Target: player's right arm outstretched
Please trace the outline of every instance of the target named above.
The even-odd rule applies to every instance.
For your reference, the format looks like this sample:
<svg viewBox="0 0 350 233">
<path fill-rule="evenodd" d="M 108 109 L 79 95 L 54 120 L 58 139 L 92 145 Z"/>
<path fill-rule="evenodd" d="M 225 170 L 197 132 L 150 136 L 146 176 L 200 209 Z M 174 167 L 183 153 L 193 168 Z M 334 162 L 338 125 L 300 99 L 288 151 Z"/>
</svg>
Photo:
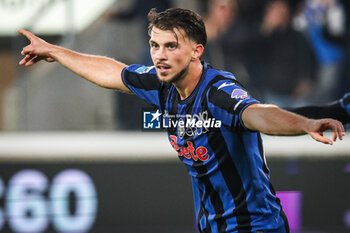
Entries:
<svg viewBox="0 0 350 233">
<path fill-rule="evenodd" d="M 68 69 L 80 76 L 100 86 L 107 88 L 115 89 L 127 92 L 131 92 L 124 84 L 121 77 L 122 71 L 126 66 L 126 65 L 110 58 L 99 56 L 89 55 L 75 52 L 71 50 L 48 43 L 40 38 L 25 30 L 19 30 L 18 32 L 28 38 L 30 42 L 29 46 L 24 47 L 21 53 L 24 57 L 19 63 L 20 65 L 31 66 L 41 60 L 44 60 L 48 62 L 53 62 L 55 61 L 61 64 Z"/>
</svg>

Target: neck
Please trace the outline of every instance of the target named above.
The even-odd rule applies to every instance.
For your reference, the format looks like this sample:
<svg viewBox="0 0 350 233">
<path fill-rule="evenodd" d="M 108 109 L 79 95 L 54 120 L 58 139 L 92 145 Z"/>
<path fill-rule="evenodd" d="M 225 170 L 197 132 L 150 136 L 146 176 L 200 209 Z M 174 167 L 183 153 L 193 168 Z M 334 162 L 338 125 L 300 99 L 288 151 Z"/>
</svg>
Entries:
<svg viewBox="0 0 350 233">
<path fill-rule="evenodd" d="M 200 61 L 199 59 L 190 64 L 189 70 L 185 77 L 177 82 L 173 84 L 177 90 L 180 96 L 180 99 L 183 100 L 190 96 L 196 87 L 198 83 L 200 80 L 203 70 L 203 66 Z"/>
</svg>

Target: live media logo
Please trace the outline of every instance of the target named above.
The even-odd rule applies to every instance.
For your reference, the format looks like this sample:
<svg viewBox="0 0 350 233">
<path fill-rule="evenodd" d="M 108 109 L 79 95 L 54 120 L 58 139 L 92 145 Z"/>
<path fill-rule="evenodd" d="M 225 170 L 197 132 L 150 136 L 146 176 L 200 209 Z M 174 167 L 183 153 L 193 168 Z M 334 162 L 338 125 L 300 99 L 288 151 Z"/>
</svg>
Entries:
<svg viewBox="0 0 350 233">
<path fill-rule="evenodd" d="M 146 130 L 158 130 L 162 129 L 161 123 L 162 121 L 162 115 L 159 111 L 159 109 L 155 110 L 147 111 L 143 111 L 143 129 Z"/>
</svg>

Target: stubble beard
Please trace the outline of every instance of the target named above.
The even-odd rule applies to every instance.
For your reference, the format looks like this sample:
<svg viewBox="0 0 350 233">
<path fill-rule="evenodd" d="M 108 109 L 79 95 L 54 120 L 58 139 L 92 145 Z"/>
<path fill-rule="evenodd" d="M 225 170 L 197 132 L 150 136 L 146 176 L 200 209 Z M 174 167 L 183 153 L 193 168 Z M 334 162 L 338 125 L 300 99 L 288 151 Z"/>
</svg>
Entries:
<svg viewBox="0 0 350 233">
<path fill-rule="evenodd" d="M 164 83 L 169 84 L 176 83 L 184 79 L 188 73 L 189 71 L 190 62 L 188 65 L 172 77 L 170 80 L 164 81 L 159 78 L 159 75 L 157 75 L 159 80 Z"/>
</svg>

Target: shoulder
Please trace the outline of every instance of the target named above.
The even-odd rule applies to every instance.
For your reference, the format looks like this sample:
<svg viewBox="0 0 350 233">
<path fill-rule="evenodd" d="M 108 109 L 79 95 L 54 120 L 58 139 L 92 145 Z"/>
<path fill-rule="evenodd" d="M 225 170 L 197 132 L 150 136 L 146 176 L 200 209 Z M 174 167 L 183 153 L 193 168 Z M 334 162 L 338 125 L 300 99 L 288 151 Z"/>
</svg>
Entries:
<svg viewBox="0 0 350 233">
<path fill-rule="evenodd" d="M 237 80 L 233 74 L 229 72 L 208 67 L 207 71 L 206 72 L 206 85 L 207 93 L 210 91 L 216 91 L 222 89 L 228 89 L 223 87 L 234 86 L 238 84 Z"/>
<path fill-rule="evenodd" d="M 214 78 L 219 79 L 219 78 L 223 79 L 236 80 L 236 77 L 231 73 L 227 71 L 221 70 L 220 70 L 213 68 L 209 65 L 208 66 L 206 76 L 212 79 Z"/>
<path fill-rule="evenodd" d="M 212 84 L 208 90 L 207 95 L 207 99 L 210 106 L 215 106 L 226 110 L 230 112 L 235 111 L 239 112 L 244 109 L 249 105 L 260 102 L 251 97 L 247 90 L 245 90 L 242 86 L 237 80 L 231 79 L 222 79 Z"/>
<path fill-rule="evenodd" d="M 130 90 L 136 94 L 137 90 L 135 88 L 139 89 L 143 89 L 147 91 L 156 90 L 158 90 L 161 85 L 161 84 L 157 76 L 154 66 L 148 66 L 142 65 L 134 64 L 124 68 L 122 75 L 122 79 L 124 83 Z"/>
<path fill-rule="evenodd" d="M 207 94 L 208 98 L 215 102 L 217 101 L 221 101 L 226 100 L 224 101 L 233 100 L 239 101 L 242 100 L 249 98 L 249 94 L 248 93 L 236 80 L 228 79 L 222 79 L 212 84 L 208 90 Z"/>
<path fill-rule="evenodd" d="M 207 73 L 206 75 L 208 80 L 210 80 L 208 83 L 207 90 L 208 90 L 207 94 L 212 93 L 224 93 L 231 94 L 231 91 L 237 88 L 242 89 L 241 85 L 239 83 L 236 78 L 232 73 L 226 71 L 215 69 L 210 67 L 207 69 Z"/>
<path fill-rule="evenodd" d="M 208 68 L 206 76 L 208 81 L 206 94 L 208 98 L 212 101 L 221 101 L 224 99 L 244 99 L 249 96 L 247 92 L 232 73 L 225 71 L 212 68 Z"/>
</svg>

